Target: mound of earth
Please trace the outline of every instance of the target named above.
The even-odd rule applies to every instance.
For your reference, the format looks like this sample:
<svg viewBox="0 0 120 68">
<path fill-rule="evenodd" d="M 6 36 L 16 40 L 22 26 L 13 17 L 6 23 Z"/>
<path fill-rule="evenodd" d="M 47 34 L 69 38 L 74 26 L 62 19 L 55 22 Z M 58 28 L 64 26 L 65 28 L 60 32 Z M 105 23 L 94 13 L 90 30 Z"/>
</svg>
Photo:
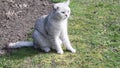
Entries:
<svg viewBox="0 0 120 68">
<path fill-rule="evenodd" d="M 20 40 L 26 40 L 28 36 L 27 37 L 28 33 L 29 33 L 33 30 L 32 29 L 34 26 L 36 19 L 37 19 L 42 15 L 44 15 L 48 13 L 51 9 L 51 3 L 47 0 L 0 0 L 0 47 L 4 46 L 6 43 L 13 42 Z"/>
</svg>

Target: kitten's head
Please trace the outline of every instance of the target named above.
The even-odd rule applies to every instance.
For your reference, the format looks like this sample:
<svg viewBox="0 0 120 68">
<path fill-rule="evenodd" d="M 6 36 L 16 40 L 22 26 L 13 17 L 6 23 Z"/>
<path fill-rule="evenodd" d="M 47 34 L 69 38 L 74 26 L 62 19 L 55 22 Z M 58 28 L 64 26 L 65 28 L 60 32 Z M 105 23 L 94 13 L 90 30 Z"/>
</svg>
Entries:
<svg viewBox="0 0 120 68">
<path fill-rule="evenodd" d="M 55 18 L 60 19 L 58 20 L 63 20 L 69 18 L 71 10 L 70 12 L 69 3 L 71 2 L 69 0 L 66 2 L 54 4 L 53 8 L 53 12 L 55 16 Z"/>
</svg>

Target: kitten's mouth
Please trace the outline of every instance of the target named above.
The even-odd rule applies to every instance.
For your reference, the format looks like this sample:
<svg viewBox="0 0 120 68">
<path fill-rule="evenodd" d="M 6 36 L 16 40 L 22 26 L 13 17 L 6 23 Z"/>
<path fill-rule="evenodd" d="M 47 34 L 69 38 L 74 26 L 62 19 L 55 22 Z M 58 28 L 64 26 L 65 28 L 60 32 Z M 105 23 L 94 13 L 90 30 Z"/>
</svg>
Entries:
<svg viewBox="0 0 120 68">
<path fill-rule="evenodd" d="M 68 18 L 66 17 L 62 18 L 64 19 Z"/>
<path fill-rule="evenodd" d="M 65 16 L 64 19 L 68 18 L 68 16 Z"/>
</svg>

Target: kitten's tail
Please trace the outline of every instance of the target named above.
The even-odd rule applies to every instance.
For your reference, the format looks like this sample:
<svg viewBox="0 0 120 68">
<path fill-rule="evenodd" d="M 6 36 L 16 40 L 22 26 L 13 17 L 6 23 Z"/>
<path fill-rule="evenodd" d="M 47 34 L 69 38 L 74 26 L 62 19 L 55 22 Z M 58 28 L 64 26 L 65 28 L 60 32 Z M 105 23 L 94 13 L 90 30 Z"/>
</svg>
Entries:
<svg viewBox="0 0 120 68">
<path fill-rule="evenodd" d="M 9 43 L 7 47 L 10 48 L 16 48 L 25 47 L 29 47 L 33 46 L 33 42 L 25 41 L 20 41 L 13 43 Z"/>
</svg>

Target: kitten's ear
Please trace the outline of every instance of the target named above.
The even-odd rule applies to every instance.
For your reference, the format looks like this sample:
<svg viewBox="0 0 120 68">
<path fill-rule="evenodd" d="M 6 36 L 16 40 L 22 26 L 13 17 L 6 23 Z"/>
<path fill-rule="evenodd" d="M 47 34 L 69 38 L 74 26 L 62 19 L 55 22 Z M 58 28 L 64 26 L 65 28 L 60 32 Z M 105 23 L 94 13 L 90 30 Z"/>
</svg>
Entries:
<svg viewBox="0 0 120 68">
<path fill-rule="evenodd" d="M 70 2 L 70 0 L 67 0 L 66 4 L 69 6 Z"/>
<path fill-rule="evenodd" d="M 53 6 L 53 10 L 55 10 L 55 11 L 59 9 L 59 8 L 55 3 Z"/>
</svg>

